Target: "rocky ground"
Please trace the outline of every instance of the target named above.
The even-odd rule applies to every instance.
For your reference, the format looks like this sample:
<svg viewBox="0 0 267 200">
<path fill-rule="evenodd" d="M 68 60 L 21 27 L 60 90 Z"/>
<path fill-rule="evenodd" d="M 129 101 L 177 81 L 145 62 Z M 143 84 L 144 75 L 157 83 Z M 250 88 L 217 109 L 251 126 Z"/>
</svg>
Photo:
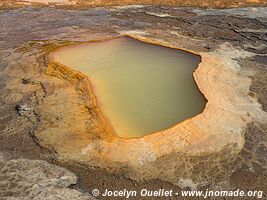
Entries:
<svg viewBox="0 0 267 200">
<path fill-rule="evenodd" d="M 226 149 L 213 155 L 204 155 L 187 158 L 189 164 L 184 166 L 189 171 L 176 171 L 181 177 L 188 176 L 195 180 L 203 180 L 202 184 L 171 184 L 166 181 L 155 179 L 139 182 L 133 181 L 118 173 L 111 174 L 100 168 L 89 168 L 79 163 L 68 162 L 57 157 L 57 149 L 51 144 L 45 148 L 41 147 L 35 132 L 42 132 L 51 127 L 55 128 L 57 137 L 60 133 L 63 142 L 65 137 L 65 130 L 71 129 L 75 134 L 70 135 L 72 141 L 77 137 L 80 127 L 86 127 L 92 125 L 84 125 L 84 121 L 89 121 L 94 112 L 88 108 L 80 98 L 80 93 L 75 92 L 78 86 L 65 77 L 57 78 L 47 74 L 47 54 L 59 46 L 92 40 L 118 36 L 125 33 L 163 41 L 171 45 L 200 52 L 209 53 L 220 49 L 221 45 L 231 46 L 251 56 L 234 58 L 240 67 L 238 72 L 241 76 L 250 78 L 251 84 L 248 95 L 258 100 L 265 112 L 267 108 L 266 89 L 267 77 L 266 73 L 267 55 L 267 8 L 243 8 L 220 10 L 208 10 L 196 8 L 176 8 L 165 6 L 127 6 L 125 7 L 97 8 L 78 10 L 56 8 L 28 7 L 0 11 L 0 103 L 0 198 L 7 199 L 44 199 L 44 197 L 52 199 L 93 199 L 90 193 L 95 187 L 102 191 L 106 188 L 112 189 L 171 188 L 178 191 L 182 188 L 212 188 L 216 187 L 225 189 L 264 190 L 266 199 L 267 187 L 266 183 L 267 175 L 266 165 L 267 155 L 266 140 L 267 125 L 261 120 L 251 120 L 243 134 L 245 141 L 244 145 L 240 151 L 234 153 L 234 157 L 229 157 L 233 152 Z M 101 126 L 97 126 L 80 141 L 94 140 L 95 132 L 100 132 Z M 159 159 L 156 164 L 160 166 L 172 160 L 180 161 L 175 154 L 168 157 Z M 77 120 L 77 127 L 70 127 L 67 121 Z M 65 115 L 56 112 L 61 109 L 65 109 Z M 79 107 L 73 108 L 73 104 L 79 102 Z M 92 121 L 96 125 L 101 122 Z M 79 99 L 74 103 L 72 99 Z M 101 134 L 96 136 L 101 138 Z"/>
<path fill-rule="evenodd" d="M 69 8 L 74 8 L 74 9 L 78 8 L 106 6 L 123 6 L 141 4 L 148 4 L 170 6 L 185 6 L 183 7 L 190 6 L 196 7 L 213 8 L 228 8 L 239 7 L 266 6 L 267 2 L 264 0 L 235 0 L 237 1 L 229 0 L 194 0 L 196 1 L 188 0 L 96 0 L 92 1 L 88 0 L 0 0 L 0 4 L 2 8 L 15 8 L 22 7 L 26 5 L 31 5 L 39 7 L 48 6 L 46 5 L 55 6 Z"/>
</svg>

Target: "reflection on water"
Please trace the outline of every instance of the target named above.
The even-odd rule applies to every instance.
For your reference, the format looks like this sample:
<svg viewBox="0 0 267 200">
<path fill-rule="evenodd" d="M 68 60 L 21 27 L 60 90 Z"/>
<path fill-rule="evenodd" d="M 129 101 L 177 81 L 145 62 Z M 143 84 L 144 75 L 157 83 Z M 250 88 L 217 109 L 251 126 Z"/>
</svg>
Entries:
<svg viewBox="0 0 267 200">
<path fill-rule="evenodd" d="M 168 128 L 203 111 L 205 100 L 199 91 L 193 79 L 192 73 L 200 61 L 200 57 L 181 51 L 150 44 L 143 43 L 130 38 L 125 37 L 123 38 L 100 42 L 93 42 L 80 45 L 62 48 L 56 51 L 53 55 L 55 59 L 63 64 L 80 71 L 88 75 L 94 87 L 98 102 L 105 117 L 111 124 L 118 135 L 122 137 L 136 137 L 141 136 Z"/>
</svg>

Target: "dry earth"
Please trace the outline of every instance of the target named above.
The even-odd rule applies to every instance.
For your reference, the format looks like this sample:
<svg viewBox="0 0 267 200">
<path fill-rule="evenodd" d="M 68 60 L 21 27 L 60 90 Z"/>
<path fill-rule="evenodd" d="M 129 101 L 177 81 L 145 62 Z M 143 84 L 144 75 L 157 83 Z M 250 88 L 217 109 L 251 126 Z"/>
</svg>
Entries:
<svg viewBox="0 0 267 200">
<path fill-rule="evenodd" d="M 188 0 L 0 0 L 0 6 L 4 8 L 13 8 L 22 7 L 26 5 L 38 6 L 39 7 L 50 5 L 51 6 L 57 6 L 69 8 L 82 8 L 89 7 L 112 6 L 120 6 L 135 5 L 139 4 L 146 5 L 153 4 L 153 5 L 176 6 L 190 6 L 194 7 L 215 8 L 224 8 L 243 7 L 262 6 L 266 6 L 267 2 L 264 0 L 206 0 L 194 0 L 196 1 Z"/>
<path fill-rule="evenodd" d="M 229 189 L 239 188 L 245 190 L 264 190 L 266 199 L 267 179 L 266 162 L 267 158 L 266 91 L 266 67 L 267 41 L 266 37 L 267 21 L 267 8 L 244 8 L 221 10 L 209 10 L 194 8 L 176 8 L 165 6 L 128 6 L 124 7 L 100 8 L 73 10 L 55 8 L 29 7 L 0 11 L 0 91 L 0 155 L 0 198 L 39 199 L 46 197 L 52 199 L 90 199 L 91 189 L 98 188 L 102 191 L 106 188 L 112 189 L 169 188 L 178 191 L 185 188 L 212 189 L 216 188 Z M 225 132 L 229 133 L 229 137 L 220 137 L 216 131 L 208 130 L 222 142 L 215 149 L 207 151 L 204 147 L 200 154 L 188 154 L 181 149 L 158 157 L 152 162 L 143 161 L 142 168 L 149 170 L 143 174 L 146 180 L 140 183 L 126 178 L 141 179 L 143 170 L 138 168 L 133 174 L 131 165 L 108 165 L 110 173 L 98 167 L 89 167 L 100 164 L 95 160 L 88 160 L 71 152 L 78 152 L 92 141 L 113 141 L 114 137 L 108 134 L 107 128 L 98 114 L 87 78 L 51 61 L 48 55 L 58 47 L 93 40 L 120 36 L 126 34 L 141 39 L 196 52 L 202 56 L 205 62 L 211 55 L 216 57 L 215 63 L 221 59 L 215 68 L 221 72 L 221 77 L 214 72 L 212 86 L 225 86 L 224 91 L 237 91 L 240 102 L 228 96 L 233 107 L 224 107 L 225 111 L 233 111 L 235 119 L 218 115 L 218 121 L 211 117 L 215 124 L 220 121 L 225 123 Z M 63 168 L 68 169 L 76 173 L 78 177 L 73 173 Z M 198 85 L 201 79 L 196 78 Z M 229 73 L 236 79 L 230 78 Z M 161 169 L 160 173 L 153 173 Z M 170 178 L 174 173 L 176 177 Z"/>
</svg>

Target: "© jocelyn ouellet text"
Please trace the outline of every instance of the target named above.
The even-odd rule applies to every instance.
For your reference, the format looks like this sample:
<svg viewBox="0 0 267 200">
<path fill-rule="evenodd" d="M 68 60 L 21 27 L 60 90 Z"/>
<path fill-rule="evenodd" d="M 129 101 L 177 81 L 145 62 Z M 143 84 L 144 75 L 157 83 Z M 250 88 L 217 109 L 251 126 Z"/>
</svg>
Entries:
<svg viewBox="0 0 267 200">
<path fill-rule="evenodd" d="M 114 197 L 123 197 L 127 199 L 131 197 L 141 196 L 142 197 L 171 197 L 175 196 L 190 197 L 201 197 L 205 199 L 209 197 L 252 197 L 260 199 L 263 195 L 263 191 L 244 191 L 237 189 L 238 190 L 224 191 L 216 191 L 208 190 L 204 191 L 192 190 L 193 191 L 188 190 L 177 192 L 171 189 L 171 190 L 162 189 L 154 190 L 142 189 L 138 191 L 136 190 L 129 190 L 125 189 L 121 190 L 110 190 L 106 189 L 102 192 L 101 193 L 99 189 L 95 189 L 91 191 L 93 196 Z"/>
</svg>

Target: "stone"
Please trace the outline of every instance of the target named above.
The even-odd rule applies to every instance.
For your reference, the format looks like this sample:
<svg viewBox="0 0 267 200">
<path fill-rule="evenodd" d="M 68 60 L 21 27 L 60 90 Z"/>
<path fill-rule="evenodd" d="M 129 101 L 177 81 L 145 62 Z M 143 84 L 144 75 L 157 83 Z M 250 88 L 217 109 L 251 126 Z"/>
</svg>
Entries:
<svg viewBox="0 0 267 200">
<path fill-rule="evenodd" d="M 1 187 L 0 194 L 0 198 L 10 199 L 14 198 L 25 199 L 60 199 L 64 200 L 68 199 L 93 200 L 94 198 L 89 195 L 84 194 L 74 189 L 68 188 L 77 183 L 77 178 L 75 174 L 63 168 L 50 164 L 45 161 L 35 160 L 21 159 L 5 160 L 3 157 L 0 161 L 1 170 L 0 168 L 0 183 Z"/>
<path fill-rule="evenodd" d="M 32 111 L 33 110 L 29 107 L 27 106 L 29 105 L 23 104 L 18 104 L 17 106 L 16 104 L 16 109 L 18 112 L 20 116 L 21 114 L 21 116 L 28 112 Z"/>
</svg>

